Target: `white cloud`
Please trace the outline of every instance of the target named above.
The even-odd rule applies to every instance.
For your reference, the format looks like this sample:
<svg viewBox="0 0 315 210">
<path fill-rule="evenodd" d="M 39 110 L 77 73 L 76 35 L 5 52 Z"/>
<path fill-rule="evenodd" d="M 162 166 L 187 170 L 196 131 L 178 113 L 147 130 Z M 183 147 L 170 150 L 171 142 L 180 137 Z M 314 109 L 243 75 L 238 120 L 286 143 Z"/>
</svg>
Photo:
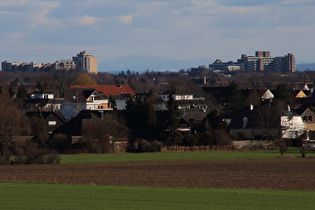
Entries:
<svg viewBox="0 0 315 210">
<path fill-rule="evenodd" d="M 132 22 L 133 20 L 131 15 L 126 15 L 128 16 L 121 17 L 119 18 L 120 22 L 124 23 L 125 24 L 132 24 Z"/>
<path fill-rule="evenodd" d="M 26 0 L 12 0 L 8 1 L 10 0 L 6 0 L 4 1 L 0 1 L 0 6 L 1 8 L 5 7 L 18 6 L 22 6 L 26 5 Z"/>
<path fill-rule="evenodd" d="M 0 26 L 5 33 L 0 34 L 0 49 L 9 53 L 13 46 L 25 46 L 25 50 L 32 45 L 38 47 L 42 46 L 49 47 L 50 54 L 58 53 L 61 45 L 69 46 L 74 49 L 70 56 L 78 50 L 91 46 L 103 46 L 96 49 L 97 53 L 91 52 L 103 60 L 110 56 L 117 56 L 121 54 L 138 53 L 166 57 L 186 58 L 193 57 L 219 57 L 233 59 L 239 56 L 238 52 L 252 54 L 258 48 L 263 48 L 271 51 L 292 48 L 292 54 L 295 50 L 302 52 L 304 48 L 306 53 L 311 51 L 309 42 L 313 42 L 315 12 L 315 0 L 309 0 L 204 0 L 187 0 L 183 1 L 159 0 L 152 0 L 148 1 L 142 0 L 86 0 L 72 1 L 16 0 L 0 1 Z M 289 40 L 300 40 L 294 44 L 289 44 Z M 23 54 L 16 51 L 13 55 Z M 76 36 L 79 32 L 83 36 Z"/>
<path fill-rule="evenodd" d="M 92 25 L 96 23 L 97 20 L 98 22 L 99 18 L 91 16 L 86 15 L 80 18 L 78 18 L 78 22 L 82 25 Z"/>
<path fill-rule="evenodd" d="M 184 21 L 179 21 L 176 23 L 177 27 L 181 28 L 182 29 L 187 29 L 191 27 L 191 22 L 186 20 L 182 20 Z"/>
<path fill-rule="evenodd" d="M 280 4 L 289 5 L 293 4 L 297 4 L 301 5 L 302 4 L 315 3 L 314 0 L 288 0 L 280 2 Z"/>
<path fill-rule="evenodd" d="M 43 29 L 59 27 L 61 26 L 57 18 L 54 18 L 50 16 L 51 11 L 59 7 L 60 3 L 53 1 L 46 2 L 36 1 L 7 1 L 11 3 L 8 3 L 5 1 L 0 1 L 0 9 L 1 21 L 6 21 L 5 24 L 7 25 L 6 28 L 13 31 L 33 29 Z"/>
<path fill-rule="evenodd" d="M 4 36 L 2 37 L 5 37 L 6 41 L 7 40 L 19 41 L 22 40 L 29 35 L 30 34 L 28 34 L 24 32 L 20 32 L 14 33 L 5 32 L 0 34 Z"/>
</svg>

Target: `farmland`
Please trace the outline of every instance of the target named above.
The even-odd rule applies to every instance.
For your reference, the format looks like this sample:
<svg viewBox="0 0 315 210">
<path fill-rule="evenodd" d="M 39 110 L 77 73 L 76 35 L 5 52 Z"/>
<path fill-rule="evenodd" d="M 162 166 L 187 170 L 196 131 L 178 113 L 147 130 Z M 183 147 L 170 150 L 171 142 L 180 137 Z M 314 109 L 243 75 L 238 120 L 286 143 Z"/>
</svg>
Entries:
<svg viewBox="0 0 315 210">
<path fill-rule="evenodd" d="M 79 164 L 102 163 L 117 163 L 150 162 L 162 162 L 185 161 L 214 160 L 224 160 L 247 159 L 266 159 L 279 158 L 280 154 L 278 150 L 258 150 L 254 151 L 248 150 L 243 151 L 223 151 L 201 152 L 177 152 L 147 153 L 129 153 L 107 154 L 67 155 L 61 155 L 61 164 Z M 301 155 L 297 148 L 289 148 L 284 157 L 292 157 L 290 158 L 300 157 Z M 315 157 L 315 152 L 310 150 L 311 151 L 307 151 L 307 157 Z"/>
<path fill-rule="evenodd" d="M 83 185 L 19 183 L 0 183 L 0 197 L 1 209 L 243 209 L 313 209 L 315 204 L 315 197 L 314 192 L 306 191 L 290 191 L 268 190 L 219 189 L 183 188 L 153 187 L 123 186 Z"/>
<path fill-rule="evenodd" d="M 277 151 L 257 152 L 244 152 L 230 153 L 226 152 L 194 153 L 117 154 L 109 155 L 81 155 L 61 156 L 61 165 L 28 165 L 0 166 L 0 201 L 4 209 L 12 209 L 12 205 L 19 210 L 26 206 L 30 209 L 34 208 L 34 203 L 40 204 L 45 208 L 75 209 L 100 208 L 123 209 L 154 208 L 174 208 L 181 209 L 185 208 L 240 209 L 266 208 L 281 209 L 311 209 L 315 203 L 315 173 L 313 153 L 308 153 L 308 158 L 300 158 L 297 150 L 289 150 L 285 158 L 279 158 Z M 60 205 L 54 206 L 57 201 Z M 20 200 L 16 205 L 16 199 Z M 113 161 L 115 156 L 117 161 Z"/>
<path fill-rule="evenodd" d="M 300 158 L 291 159 L 287 158 L 277 158 L 279 159 L 249 160 L 220 160 L 198 161 L 158 162 L 132 163 L 87 164 L 59 165 L 28 165 L 6 166 L 0 166 L 0 181 L 21 182 L 63 183 L 72 184 L 113 185 L 178 187 L 201 188 L 222 188 L 267 189 L 296 190 L 315 190 L 315 158 L 308 158 L 304 159 Z"/>
</svg>

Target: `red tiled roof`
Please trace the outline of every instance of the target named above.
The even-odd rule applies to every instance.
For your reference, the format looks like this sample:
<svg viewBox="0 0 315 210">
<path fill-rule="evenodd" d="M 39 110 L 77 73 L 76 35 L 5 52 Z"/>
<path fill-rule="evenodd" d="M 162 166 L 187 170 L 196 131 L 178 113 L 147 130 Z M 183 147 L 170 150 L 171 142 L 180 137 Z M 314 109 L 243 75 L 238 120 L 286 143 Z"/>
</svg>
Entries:
<svg viewBox="0 0 315 210">
<path fill-rule="evenodd" d="M 101 92 L 104 93 L 105 96 L 108 97 L 111 95 L 121 95 L 126 94 L 135 95 L 135 93 L 133 89 L 132 89 L 130 85 L 93 85 L 73 85 L 75 86 L 70 86 L 70 88 L 95 88 L 96 90 Z"/>
</svg>

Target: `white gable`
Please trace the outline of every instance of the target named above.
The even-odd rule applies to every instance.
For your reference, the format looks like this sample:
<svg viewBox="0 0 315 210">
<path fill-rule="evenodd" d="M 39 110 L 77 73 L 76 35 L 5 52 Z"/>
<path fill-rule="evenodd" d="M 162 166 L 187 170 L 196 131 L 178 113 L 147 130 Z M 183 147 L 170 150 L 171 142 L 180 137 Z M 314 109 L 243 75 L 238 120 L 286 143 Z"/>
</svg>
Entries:
<svg viewBox="0 0 315 210">
<path fill-rule="evenodd" d="M 304 85 L 303 90 L 309 91 L 310 89 L 309 88 L 305 83 L 305 87 Z"/>
<path fill-rule="evenodd" d="M 267 100 L 275 98 L 274 97 L 274 96 L 269 89 L 263 94 L 262 99 L 263 100 Z"/>
</svg>

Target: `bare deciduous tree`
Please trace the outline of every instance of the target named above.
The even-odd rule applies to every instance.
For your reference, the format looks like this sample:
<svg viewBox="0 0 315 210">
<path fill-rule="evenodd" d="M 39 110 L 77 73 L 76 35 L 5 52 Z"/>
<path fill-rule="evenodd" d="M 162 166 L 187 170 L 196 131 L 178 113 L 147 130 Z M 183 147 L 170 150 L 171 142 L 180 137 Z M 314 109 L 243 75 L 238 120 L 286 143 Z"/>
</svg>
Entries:
<svg viewBox="0 0 315 210">
<path fill-rule="evenodd" d="M 11 100 L 6 96 L 2 94 L 0 96 L 0 155 L 2 156 L 6 156 L 9 149 L 9 148 L 14 145 L 12 143 L 14 139 L 14 136 L 18 136 L 22 134 L 26 135 L 29 131 L 29 124 L 22 118 L 23 114 L 22 112 L 15 107 Z"/>
</svg>

